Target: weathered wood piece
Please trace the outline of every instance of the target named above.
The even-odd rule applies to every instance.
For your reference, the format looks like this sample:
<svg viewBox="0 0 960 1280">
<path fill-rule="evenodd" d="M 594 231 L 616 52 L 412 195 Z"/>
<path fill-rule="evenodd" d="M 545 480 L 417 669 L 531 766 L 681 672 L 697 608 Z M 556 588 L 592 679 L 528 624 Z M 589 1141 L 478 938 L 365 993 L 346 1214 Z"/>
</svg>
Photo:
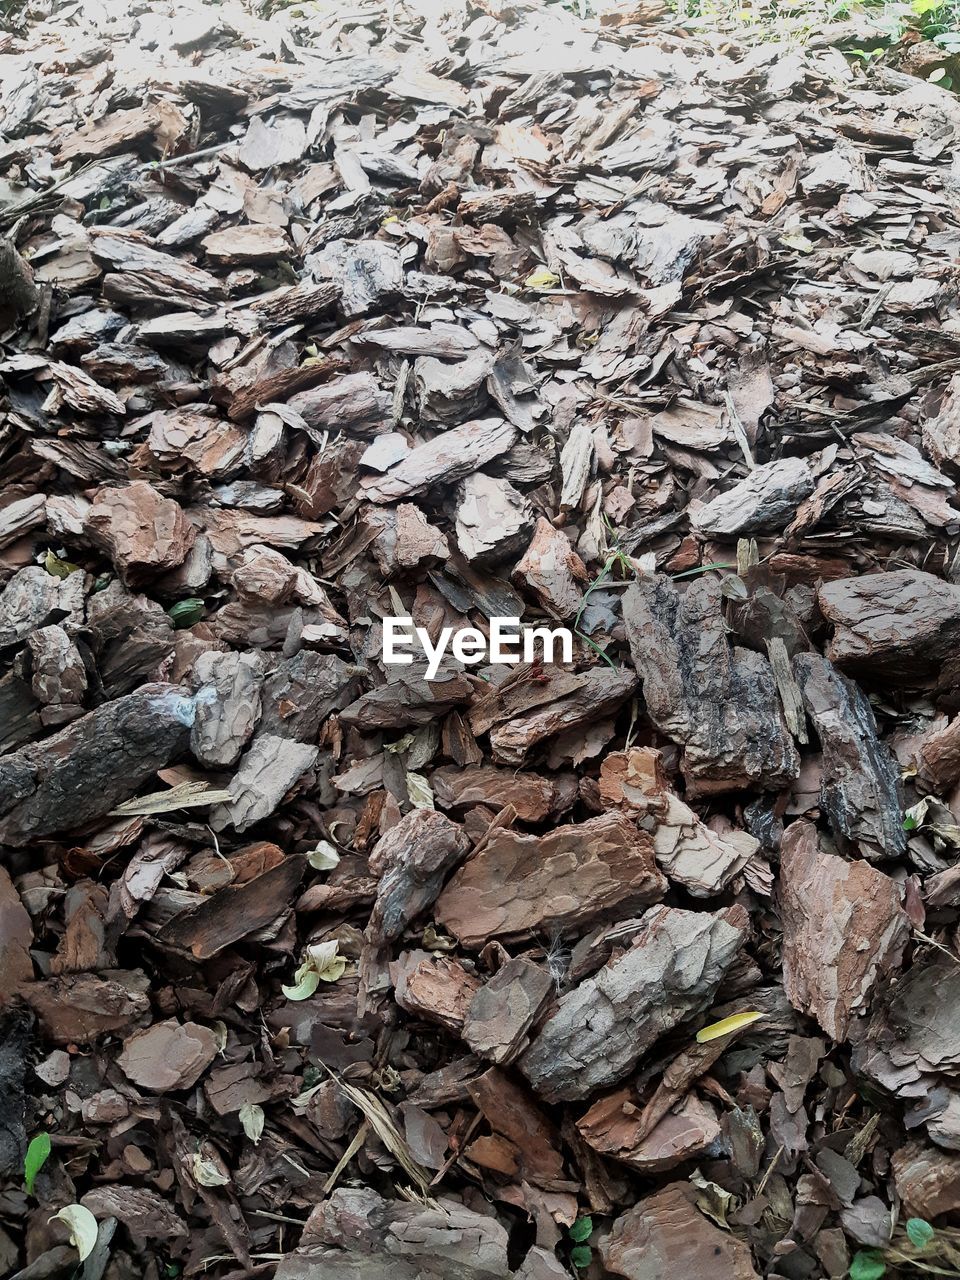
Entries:
<svg viewBox="0 0 960 1280">
<path fill-rule="evenodd" d="M 748 916 L 739 906 L 715 913 L 694 913 L 660 905 L 647 912 L 629 950 L 607 963 L 598 973 L 564 996 L 518 1064 L 536 1091 L 550 1101 L 578 1099 L 621 1080 L 662 1035 L 683 1020 L 707 1008 L 747 937 Z"/>
<path fill-rule="evenodd" d="M 703 577 L 681 591 L 666 578 L 659 577 L 634 584 L 624 596 L 623 610 L 633 663 L 641 679 L 648 714 L 659 730 L 683 748 L 682 767 L 690 794 L 709 794 L 751 785 L 774 790 L 798 776 L 799 756 L 784 722 L 773 673 L 766 658 L 752 650 L 730 647 L 722 615 L 720 582 Z"/>
</svg>

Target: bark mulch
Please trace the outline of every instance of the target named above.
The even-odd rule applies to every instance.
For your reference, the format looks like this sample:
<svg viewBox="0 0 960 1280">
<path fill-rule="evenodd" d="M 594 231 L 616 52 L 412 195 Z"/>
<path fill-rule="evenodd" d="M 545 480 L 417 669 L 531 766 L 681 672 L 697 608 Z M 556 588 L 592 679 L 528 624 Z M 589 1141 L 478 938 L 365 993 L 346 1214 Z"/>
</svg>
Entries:
<svg viewBox="0 0 960 1280">
<path fill-rule="evenodd" d="M 835 1279 L 960 1274 L 960 509 L 959 98 L 884 61 L 870 68 L 818 35 L 806 50 L 691 38 L 649 1 L 580 20 L 559 6 L 479 0 L 248 9 L 160 3 L 66 5 L 0 35 L 0 464 L 0 1272 L 31 1280 L 76 1275 L 81 1245 L 83 1279 L 274 1276 L 279 1280 Z M 382 618 L 407 615 L 430 633 L 512 617 L 577 632 L 571 662 L 385 666 Z"/>
</svg>

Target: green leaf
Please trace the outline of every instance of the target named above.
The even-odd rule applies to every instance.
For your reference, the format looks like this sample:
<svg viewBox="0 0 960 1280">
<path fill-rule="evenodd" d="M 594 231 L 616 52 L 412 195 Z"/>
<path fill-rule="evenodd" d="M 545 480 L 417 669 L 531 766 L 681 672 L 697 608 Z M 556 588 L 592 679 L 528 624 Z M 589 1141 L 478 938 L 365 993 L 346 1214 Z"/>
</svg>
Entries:
<svg viewBox="0 0 960 1280">
<path fill-rule="evenodd" d="M 589 1215 L 578 1219 L 569 1229 L 568 1234 L 571 1240 L 577 1243 L 583 1243 L 589 1239 L 594 1229 L 592 1219 Z"/>
<path fill-rule="evenodd" d="M 918 1249 L 924 1249 L 930 1244 L 935 1235 L 935 1231 L 929 1222 L 921 1218 L 909 1218 L 905 1225 L 907 1235 L 911 1243 Z"/>
<path fill-rule="evenodd" d="M 588 1245 L 578 1245 L 571 1250 L 571 1261 L 576 1268 L 580 1269 L 588 1267 L 592 1260 L 592 1251 Z"/>
<path fill-rule="evenodd" d="M 177 602 L 167 610 L 168 614 L 176 629 L 188 628 L 200 620 L 203 616 L 205 609 L 204 600 L 197 598 L 189 598 Z"/>
<path fill-rule="evenodd" d="M 24 1160 L 24 1181 L 27 1194 L 33 1194 L 35 1180 L 51 1153 L 52 1146 L 50 1135 L 44 1132 L 34 1136 L 29 1143 Z"/>
<path fill-rule="evenodd" d="M 860 1250 L 854 1255 L 849 1272 L 849 1280 L 879 1280 L 886 1273 L 886 1265 L 881 1254 L 875 1250 Z"/>
</svg>

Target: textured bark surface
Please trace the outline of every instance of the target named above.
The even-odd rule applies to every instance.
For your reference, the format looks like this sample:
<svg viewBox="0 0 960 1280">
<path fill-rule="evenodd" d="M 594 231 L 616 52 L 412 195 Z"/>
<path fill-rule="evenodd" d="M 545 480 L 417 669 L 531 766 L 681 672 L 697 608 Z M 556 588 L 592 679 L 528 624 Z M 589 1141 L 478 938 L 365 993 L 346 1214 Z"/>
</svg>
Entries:
<svg viewBox="0 0 960 1280">
<path fill-rule="evenodd" d="M 370 855 L 370 870 L 380 876 L 376 899 L 367 929 L 367 939 L 375 944 L 382 944 L 393 940 L 422 911 L 434 902 L 449 871 L 464 859 L 469 850 L 469 842 L 459 827 L 442 815 L 429 810 L 415 810 L 399 821 L 377 844 Z"/>
<path fill-rule="evenodd" d="M 746 914 L 739 907 L 716 913 L 693 913 L 659 905 L 647 912 L 630 949 L 564 996 L 520 1061 L 520 1068 L 540 1094 L 551 1101 L 584 1098 L 598 1088 L 619 1082 L 655 1042 L 682 1020 L 706 1008 L 745 941 L 748 925 Z"/>
<path fill-rule="evenodd" d="M 601 1256 L 608 1271 L 627 1280 L 658 1280 L 667 1274 L 678 1274 L 693 1280 L 713 1280 L 721 1275 L 727 1280 L 758 1280 L 747 1247 L 730 1234 L 722 1231 L 696 1208 L 691 1188 L 682 1183 L 671 1183 L 619 1218 L 601 1249 Z"/>
<path fill-rule="evenodd" d="M 619 815 L 610 813 L 581 824 L 559 827 L 542 838 L 508 831 L 495 833 L 481 850 L 467 862 L 451 880 L 436 906 L 437 919 L 467 948 L 479 948 L 491 937 L 514 940 L 539 934 L 558 935 L 570 927 L 591 923 L 617 910 L 622 915 L 661 899 L 667 884 L 656 868 L 651 840 Z"/>
<path fill-rule="evenodd" d="M 624 597 L 623 608 L 632 659 L 640 679 L 648 714 L 660 731 L 683 748 L 683 771 L 691 793 L 716 793 L 753 785 L 775 789 L 796 777 L 799 766 L 798 754 L 785 726 L 772 670 L 764 657 L 754 651 L 730 647 L 722 616 L 719 582 L 704 578 L 693 583 L 682 593 L 667 579 L 632 585 Z"/>
<path fill-rule="evenodd" d="M 876 677 L 886 675 L 901 683 L 906 678 L 924 676 L 955 650 L 960 627 L 960 587 L 918 570 L 901 570 L 823 584 L 818 592 L 818 603 L 826 619 L 834 626 L 826 655 L 843 669 Z"/>
<path fill-rule="evenodd" d="M 194 716 L 194 701 L 178 686 L 155 684 L 107 704 L 75 721 L 55 736 L 0 759 L 0 841 L 15 846 L 25 845 L 35 838 L 66 829 L 74 829 L 105 815 L 114 805 L 134 794 L 147 778 L 185 750 Z"/>
<path fill-rule="evenodd" d="M 789 828 L 782 844 L 780 889 L 784 935 L 783 944 L 784 987 L 793 1004 L 816 1019 L 822 1028 L 837 1041 L 848 1038 L 852 1019 L 867 1010 L 875 983 L 897 970 L 910 934 L 909 920 L 901 903 L 902 891 L 897 883 L 864 861 L 851 862 L 820 850 L 815 826 L 800 821 Z"/>
<path fill-rule="evenodd" d="M 819 737 L 823 755 L 820 799 L 836 838 L 843 848 L 853 848 L 869 859 L 892 859 L 902 855 L 905 845 L 898 766 L 888 748 L 878 740 L 875 718 L 867 698 L 860 688 L 833 668 L 830 662 L 818 655 L 800 654 L 794 661 L 794 670 L 808 714 Z"/>
</svg>

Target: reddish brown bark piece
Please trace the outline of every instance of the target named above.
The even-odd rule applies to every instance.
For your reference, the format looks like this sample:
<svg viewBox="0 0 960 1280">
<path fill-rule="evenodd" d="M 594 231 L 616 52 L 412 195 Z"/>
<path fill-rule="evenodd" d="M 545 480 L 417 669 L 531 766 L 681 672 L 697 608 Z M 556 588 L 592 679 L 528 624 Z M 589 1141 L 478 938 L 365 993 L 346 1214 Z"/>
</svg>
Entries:
<svg viewBox="0 0 960 1280">
<path fill-rule="evenodd" d="M 22 989 L 23 997 L 33 1009 L 46 1035 L 54 1044 L 87 1043 L 108 1032 L 124 1031 L 149 1012 L 150 1004 L 147 994 L 150 984 L 143 971 L 102 970 L 99 974 L 84 973 L 68 975 L 30 984 Z"/>
<path fill-rule="evenodd" d="M 130 109 L 116 111 L 68 135 L 60 145 L 57 159 L 62 163 L 83 158 L 108 156 L 120 151 L 129 150 L 132 143 L 151 136 L 161 123 L 160 111 L 154 106 L 141 105 Z"/>
<path fill-rule="evenodd" d="M 234 943 L 270 925 L 288 913 L 306 866 L 304 858 L 291 854 L 278 864 L 243 882 L 220 889 L 194 908 L 177 916 L 159 932 L 162 943 L 187 949 L 199 960 L 209 959 Z"/>
<path fill-rule="evenodd" d="M 151 1188 L 114 1185 L 94 1188 L 82 1197 L 80 1203 L 100 1219 L 114 1217 L 121 1221 L 135 1237 L 173 1241 L 189 1235 L 186 1225 L 171 1208 L 169 1202 Z"/>
<path fill-rule="evenodd" d="M 489 735 L 494 760 L 498 763 L 520 765 L 529 751 L 543 741 L 566 731 L 574 730 L 593 723 L 619 708 L 637 687 L 637 678 L 633 672 L 624 670 L 595 669 L 587 675 L 573 676 L 568 683 L 574 686 L 571 691 L 556 699 L 498 725 Z"/>
<path fill-rule="evenodd" d="M 452 957 L 432 956 L 421 951 L 406 952 L 403 958 L 391 971 L 394 978 L 396 1002 L 407 1012 L 437 1023 L 453 1033 L 459 1035 L 472 1000 L 482 985 L 480 978 Z"/>
<path fill-rule="evenodd" d="M 683 747 L 683 771 L 690 794 L 721 792 L 750 785 L 774 790 L 797 776 L 800 760 L 784 722 L 773 673 L 766 658 L 752 650 L 730 647 L 722 614 L 720 582 L 716 578 L 696 580 L 682 592 L 667 579 L 659 577 L 633 585 L 624 597 L 623 610 L 632 657 L 642 683 L 647 712 L 659 730 Z"/>
<path fill-rule="evenodd" d="M 519 589 L 526 588 L 542 607 L 557 618 L 570 620 L 576 613 L 583 598 L 583 591 L 589 580 L 585 566 L 565 533 L 551 525 L 549 521 L 541 517 L 537 521 L 533 537 L 511 575 L 511 579 Z"/>
<path fill-rule="evenodd" d="M 465 767 L 444 766 L 430 774 L 430 781 L 437 803 L 444 808 L 458 808 L 474 805 L 484 805 L 498 809 L 509 804 L 515 811 L 519 821 L 538 823 L 558 816 L 570 808 L 577 798 L 577 780 L 574 774 L 540 775 L 533 773 L 519 774 L 513 771 L 485 765 Z"/>
<path fill-rule="evenodd" d="M 181 1023 L 171 1019 L 157 1023 L 127 1039 L 117 1061 L 127 1078 L 141 1087 L 159 1093 L 190 1088 L 216 1057 L 218 1046 L 216 1037 L 210 1029 L 194 1022 Z"/>
<path fill-rule="evenodd" d="M 431 810 L 415 810 L 403 818 L 378 842 L 370 856 L 371 871 L 381 876 L 377 889 L 377 896 L 366 932 L 369 942 L 380 945 L 396 939 L 412 920 L 435 901 L 447 873 L 464 858 L 469 850 L 469 842 L 459 827 L 441 814 Z"/>
<path fill-rule="evenodd" d="M 291 252 L 291 245 L 286 235 L 279 228 L 264 224 L 255 224 L 235 227 L 211 233 L 202 240 L 202 246 L 210 259 L 234 265 L 252 262 L 269 261 L 285 257 Z"/>
<path fill-rule="evenodd" d="M 436 917 L 468 948 L 480 947 L 491 937 L 519 939 L 541 932 L 572 930 L 582 933 L 589 924 L 610 914 L 616 908 L 625 915 L 662 897 L 667 885 L 655 864 L 651 839 L 618 814 L 606 814 L 579 824 L 561 827 L 541 838 L 510 831 L 495 832 L 482 850 L 466 862 L 441 895 L 436 908 Z"/>
<path fill-rule="evenodd" d="M 470 1095 L 495 1132 L 507 1140 L 515 1157 L 516 1176 L 545 1187 L 562 1177 L 565 1168 L 560 1149 L 560 1136 L 554 1126 L 535 1104 L 527 1092 L 497 1068 L 492 1068 L 468 1085 Z"/>
<path fill-rule="evenodd" d="M 139 585 L 161 572 L 173 569 L 183 562 L 194 541 L 195 532 L 178 503 L 162 496 L 146 482 L 137 481 L 119 488 L 102 489 L 98 492 L 86 517 L 85 528 L 89 536 L 106 550 L 128 585 Z"/>
<path fill-rule="evenodd" d="M 818 590 L 818 602 L 823 615 L 833 625 L 833 632 L 826 655 L 842 668 L 903 683 L 935 672 L 943 660 L 955 652 L 960 629 L 960 587 L 918 570 L 898 570 L 825 583 Z"/>
<path fill-rule="evenodd" d="M 436 527 L 428 522 L 418 507 L 408 503 L 401 503 L 395 508 L 371 508 L 366 517 L 366 524 L 373 534 L 372 551 L 383 573 L 389 576 L 426 565 L 431 566 L 445 561 L 449 554 L 447 539 Z"/>
<path fill-rule="evenodd" d="M 955 1212 L 960 1201 L 960 1155 L 949 1154 L 918 1142 L 910 1142 L 893 1153 L 891 1164 L 896 1189 L 910 1215 L 932 1220 L 947 1212 Z"/>
<path fill-rule="evenodd" d="M 501 1065 L 511 1062 L 528 1044 L 527 1034 L 555 991 L 555 981 L 546 969 L 521 956 L 505 962 L 493 977 L 480 987 L 472 997 L 463 1022 L 462 1038 L 476 1054 Z"/>
<path fill-rule="evenodd" d="M 918 783 L 923 790 L 942 795 L 960 779 L 960 716 L 956 716 L 948 725 L 925 736 L 917 751 Z"/>
<path fill-rule="evenodd" d="M 634 1101 L 632 1091 L 626 1088 L 596 1102 L 577 1124 L 578 1131 L 593 1150 L 629 1165 L 640 1172 L 649 1174 L 667 1171 L 701 1154 L 720 1137 L 720 1127 L 714 1108 L 691 1093 L 673 1109 L 667 1112 L 648 1133 L 643 1134 L 642 1113 Z"/>
<path fill-rule="evenodd" d="M 813 1017 L 835 1040 L 846 1040 L 854 1017 L 867 1011 L 875 983 L 898 968 L 910 931 L 909 920 L 901 904 L 902 892 L 897 883 L 864 861 L 850 862 L 820 850 L 816 829 L 809 822 L 792 823 L 784 837 L 781 856 L 781 901 L 784 933 L 783 944 L 784 987 L 793 1005 Z"/>
<path fill-rule="evenodd" d="M 615 1221 L 610 1234 L 600 1247 L 601 1258 L 608 1271 L 627 1280 L 660 1280 L 669 1275 L 681 1276 L 688 1280 L 760 1280 L 752 1264 L 749 1248 L 729 1232 L 721 1230 L 695 1207 L 696 1189 L 679 1181 L 642 1200 L 632 1209 Z"/>
<path fill-rule="evenodd" d="M 650 748 L 635 748 L 627 752 L 611 753 L 605 757 L 601 766 L 599 785 L 601 802 L 616 806 L 640 823 L 642 830 L 651 832 L 657 864 L 670 880 L 680 884 L 695 897 L 707 897 L 719 892 L 740 872 L 759 849 L 759 842 L 747 832 L 734 829 L 722 834 L 714 831 L 699 819 L 693 810 L 667 788 L 660 764 L 660 753 Z"/>
<path fill-rule="evenodd" d="M 738 955 L 748 933 L 748 918 L 740 906 L 716 913 L 694 913 L 660 905 L 647 912 L 629 950 L 611 960 L 596 974 L 565 995 L 519 1063 L 535 1090 L 549 1101 L 580 1099 L 623 1078 L 657 1040 L 678 1023 L 708 1007 L 722 979 Z"/>
</svg>

